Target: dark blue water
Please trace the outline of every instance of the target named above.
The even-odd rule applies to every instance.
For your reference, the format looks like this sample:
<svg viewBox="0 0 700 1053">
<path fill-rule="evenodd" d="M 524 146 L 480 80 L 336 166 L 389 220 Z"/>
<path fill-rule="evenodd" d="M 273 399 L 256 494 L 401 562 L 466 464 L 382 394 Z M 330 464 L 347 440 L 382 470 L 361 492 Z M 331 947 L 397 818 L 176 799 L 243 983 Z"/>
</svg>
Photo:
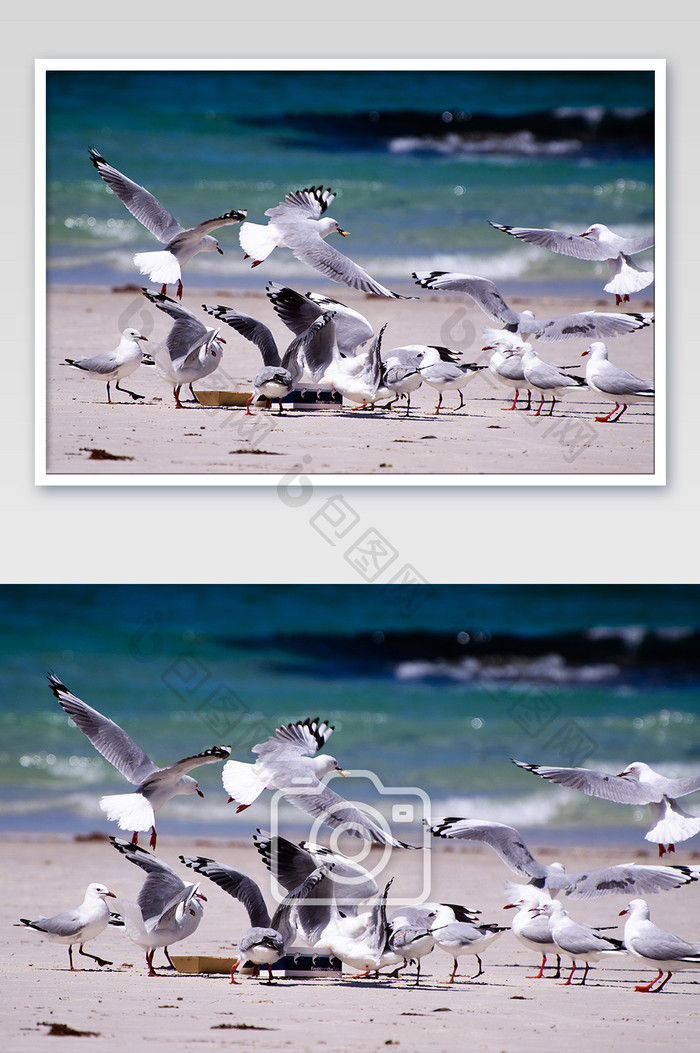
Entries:
<svg viewBox="0 0 700 1053">
<path fill-rule="evenodd" d="M 411 284 L 410 271 L 437 268 L 479 273 L 494 280 L 600 283 L 601 266 L 561 257 L 512 240 L 488 226 L 488 220 L 518 225 L 557 226 L 579 232 L 596 220 L 630 235 L 653 229 L 653 75 L 642 71 L 543 72 L 368 71 L 48 72 L 47 81 L 48 278 L 58 282 L 123 282 L 140 280 L 131 256 L 158 245 L 107 189 L 89 161 L 88 147 L 94 145 L 109 162 L 159 197 L 186 227 L 232 208 L 246 208 L 250 221 L 265 222 L 263 212 L 298 187 L 321 184 L 337 191 L 331 212 L 352 235 L 342 247 L 376 277 Z M 226 255 L 200 254 L 187 266 L 190 283 L 234 282 L 262 289 L 267 279 L 317 281 L 308 269 L 281 250 L 255 273 L 243 261 L 234 226 L 217 234 Z"/>
<path fill-rule="evenodd" d="M 159 763 L 168 763 L 219 742 L 231 743 L 236 759 L 251 759 L 250 748 L 283 723 L 317 715 L 336 726 L 327 748 L 347 769 L 372 772 L 388 789 L 384 806 L 405 794 L 427 793 L 431 813 L 490 818 L 527 828 L 636 830 L 637 840 L 646 832 L 645 815 L 556 788 L 511 765 L 510 757 L 537 763 L 597 766 L 616 772 L 636 758 L 678 775 L 700 769 L 700 588 L 696 586 L 430 586 L 422 587 L 284 586 L 183 586 L 5 586 L 0 592 L 0 642 L 4 685 L 0 702 L 0 829 L 108 830 L 97 803 L 100 794 L 126 792 L 127 785 L 64 715 L 45 682 L 46 671 L 53 670 L 76 695 L 123 726 Z M 197 772 L 207 799 L 179 797 L 160 812 L 159 830 L 240 834 L 270 822 L 270 795 L 238 817 L 226 803 L 218 765 Z M 356 776 L 336 789 L 376 804 L 381 795 L 368 776 Z"/>
</svg>

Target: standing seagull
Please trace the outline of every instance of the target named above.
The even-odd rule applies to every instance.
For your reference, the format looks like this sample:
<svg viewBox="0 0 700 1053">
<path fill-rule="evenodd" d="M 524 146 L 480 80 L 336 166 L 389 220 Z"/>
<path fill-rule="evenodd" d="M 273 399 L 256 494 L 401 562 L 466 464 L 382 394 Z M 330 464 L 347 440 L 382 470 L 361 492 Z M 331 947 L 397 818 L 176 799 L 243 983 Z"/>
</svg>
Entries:
<svg viewBox="0 0 700 1053">
<path fill-rule="evenodd" d="M 557 957 L 557 968 L 554 978 L 559 978 L 561 960 L 551 934 L 550 920 L 546 914 L 533 913 L 533 908 L 543 908 L 552 901 L 547 889 L 539 889 L 532 885 L 518 885 L 506 881 L 505 889 L 510 901 L 502 909 L 518 909 L 511 923 L 511 930 L 521 944 L 540 953 L 542 958 L 538 973 L 526 978 L 542 979 L 548 953 L 555 953 Z"/>
<path fill-rule="evenodd" d="M 338 828 L 353 836 L 396 847 L 413 847 L 395 839 L 388 829 L 381 826 L 355 805 L 347 801 L 319 780 L 333 770 L 345 774 L 334 757 L 322 754 L 315 757 L 335 729 L 326 722 L 308 718 L 279 728 L 272 737 L 251 749 L 259 758 L 252 764 L 229 760 L 223 767 L 222 782 L 232 801 L 238 802 L 237 813 L 250 806 L 266 788 L 280 790 L 287 801 L 331 827 Z"/>
<path fill-rule="evenodd" d="M 595 338 L 607 338 L 628 333 L 649 325 L 652 319 L 649 315 L 638 313 L 604 313 L 593 311 L 560 316 L 544 321 L 536 319 L 530 310 L 519 313 L 510 308 L 493 282 L 477 276 L 450 272 L 434 271 L 411 274 L 417 284 L 426 289 L 460 292 L 470 296 L 491 320 L 501 322 L 508 331 L 518 333 L 524 338 L 531 337 L 546 341 L 556 341 L 580 337 Z"/>
<path fill-rule="evenodd" d="M 524 378 L 529 387 L 539 389 L 541 396 L 540 402 L 534 416 L 539 416 L 547 394 L 552 399 L 548 415 L 552 416 L 555 402 L 570 390 L 584 385 L 585 381 L 581 377 L 567 375 L 563 373 L 553 365 L 542 361 L 531 346 L 527 345 L 520 355 L 522 364 Z"/>
<path fill-rule="evenodd" d="M 616 775 L 596 770 L 580 768 L 562 768 L 531 764 L 513 760 L 516 765 L 543 778 L 588 795 L 606 799 L 621 804 L 648 806 L 656 825 L 645 835 L 645 839 L 658 844 L 660 858 L 665 851 L 673 852 L 675 844 L 694 836 L 700 831 L 700 817 L 691 816 L 680 808 L 676 799 L 700 789 L 700 775 L 671 780 L 642 762 L 633 762 Z"/>
<path fill-rule="evenodd" d="M 472 953 L 478 961 L 478 972 L 471 979 L 475 979 L 484 972 L 479 954 L 509 927 L 496 924 L 455 920 L 455 914 L 449 905 L 440 905 L 430 930 L 436 945 L 454 958 L 454 966 L 447 983 L 452 984 L 456 975 L 459 957 Z"/>
<path fill-rule="evenodd" d="M 54 674 L 48 674 L 49 686 L 65 712 L 92 743 L 96 750 L 138 789 L 131 794 L 103 796 L 100 801 L 100 806 L 110 820 L 117 821 L 121 830 L 134 830 L 133 843 L 137 844 L 138 832 L 151 830 L 150 847 L 156 847 L 155 812 L 176 794 L 196 794 L 204 796 L 195 779 L 185 774 L 194 767 L 217 762 L 228 757 L 231 751 L 229 746 L 215 746 L 196 755 L 187 757 L 164 768 L 158 768 L 143 750 L 118 725 L 89 706 L 72 694 Z"/>
<path fill-rule="evenodd" d="M 521 389 L 527 389 L 528 399 L 525 409 L 529 410 L 531 403 L 531 394 L 524 377 L 522 358 L 522 352 L 532 346 L 523 342 L 517 334 L 512 334 L 506 331 L 488 330 L 484 327 L 484 335 L 488 342 L 481 350 L 492 352 L 488 364 L 489 371 L 499 383 L 515 389 L 512 405 L 500 408 L 505 411 L 512 411 L 516 409 L 517 400 Z"/>
<path fill-rule="evenodd" d="M 117 898 L 117 908 L 124 922 L 127 937 L 145 949 L 149 976 L 158 976 L 153 967 L 153 957 L 156 949 L 162 946 L 169 965 L 174 967 L 167 948 L 173 943 L 181 941 L 194 933 L 204 915 L 201 901 L 207 898 L 199 892 L 199 884 L 185 884 L 171 867 L 142 848 L 115 837 L 110 837 L 111 844 L 130 861 L 144 870 L 147 876 L 139 892 L 136 903 Z"/>
<path fill-rule="evenodd" d="M 128 389 L 120 387 L 119 380 L 134 372 L 143 360 L 143 353 L 139 341 L 148 339 L 134 328 L 127 328 L 122 332 L 119 345 L 111 351 L 77 359 L 65 359 L 66 363 L 106 382 L 108 399 L 108 403 L 112 404 L 110 389 L 111 380 L 116 380 L 115 387 L 131 396 L 134 401 L 145 397 Z"/>
<path fill-rule="evenodd" d="M 624 927 L 623 937 L 625 946 L 629 953 L 644 963 L 658 970 L 657 976 L 648 984 L 635 986 L 635 991 L 649 993 L 664 973 L 668 972 L 666 978 L 652 993 L 659 993 L 671 977 L 672 972 L 700 968 L 700 942 L 690 943 L 678 936 L 659 928 L 650 921 L 650 912 L 647 903 L 642 899 L 634 899 L 628 903 L 628 907 L 620 912 L 620 916 L 629 915 Z"/>
<path fill-rule="evenodd" d="M 177 297 L 182 298 L 181 266 L 188 262 L 193 256 L 202 251 L 216 251 L 223 254 L 218 242 L 209 232 L 220 227 L 242 222 L 247 216 L 246 210 L 232 210 L 218 217 L 203 222 L 192 228 L 183 228 L 155 196 L 108 164 L 95 148 L 91 147 L 89 151 L 92 162 L 102 178 L 139 222 L 143 224 L 160 241 L 166 245 L 166 250 L 136 254 L 133 259 L 142 274 L 148 274 L 152 281 L 162 283 L 161 293 L 166 294 L 167 285 L 178 282 Z"/>
<path fill-rule="evenodd" d="M 591 356 L 586 364 L 586 382 L 589 387 L 611 401 L 615 399 L 615 406 L 607 415 L 594 417 L 597 422 L 618 422 L 629 404 L 652 401 L 655 395 L 653 381 L 640 379 L 634 375 L 615 366 L 608 361 L 608 353 L 605 343 L 595 341 L 580 357 Z M 617 417 L 612 416 L 619 409 Z"/>
<path fill-rule="evenodd" d="M 512 227 L 491 222 L 491 226 L 517 238 L 553 251 L 581 259 L 607 261 L 612 278 L 604 287 L 605 291 L 616 294 L 616 304 L 629 300 L 629 293 L 644 290 L 654 279 L 654 272 L 641 270 L 629 257 L 654 246 L 654 234 L 633 238 L 625 238 L 616 234 L 603 224 L 592 224 L 580 235 L 549 229 Z"/>
<path fill-rule="evenodd" d="M 596 962 L 611 957 L 618 957 L 627 953 L 623 942 L 613 937 L 603 937 L 599 931 L 590 926 L 573 921 L 564 907 L 559 901 L 555 900 L 543 907 L 531 908 L 534 914 L 542 913 L 549 917 L 551 934 L 556 947 L 573 962 L 570 973 L 563 985 L 570 986 L 577 964 L 577 959 L 585 961 L 585 968 L 580 984 L 584 986 L 591 962 Z"/>
<path fill-rule="evenodd" d="M 424 382 L 439 392 L 438 402 L 434 413 L 438 415 L 442 404 L 443 392 L 447 390 L 457 390 L 460 401 L 458 409 L 463 408 L 464 400 L 461 390 L 476 371 L 487 367 L 473 363 L 465 364 L 458 362 L 456 353 L 445 347 L 433 345 L 426 345 L 423 349 L 424 354 L 419 370 Z"/>
<path fill-rule="evenodd" d="M 324 314 L 312 321 L 308 329 L 292 341 L 281 359 L 272 332 L 264 323 L 226 306 L 202 304 L 204 310 L 229 325 L 259 348 L 264 364 L 253 380 L 253 391 L 246 404 L 246 414 L 251 415 L 250 404 L 261 396 L 266 399 L 268 409 L 272 399 L 277 399 L 279 406 L 278 416 L 282 414 L 282 398 L 292 391 L 302 374 L 301 360 L 309 348 L 317 342 L 327 339 L 324 328 L 332 318 L 332 314 Z"/>
<path fill-rule="evenodd" d="M 22 924 L 45 934 L 51 941 L 68 944 L 70 969 L 76 971 L 73 964 L 72 953 L 73 944 L 79 944 L 79 953 L 96 961 L 101 966 L 110 965 L 114 963 L 86 953 L 83 948 L 84 943 L 100 934 L 109 923 L 110 911 L 105 901 L 106 897 L 117 898 L 104 885 L 93 883 L 88 886 L 82 905 L 72 910 L 67 910 L 50 917 L 41 916 L 36 920 L 20 919 Z"/>
<path fill-rule="evenodd" d="M 156 295 L 143 288 L 143 293 L 154 305 L 174 319 L 174 323 L 165 341 L 155 353 L 155 363 L 158 374 L 171 383 L 177 408 L 184 408 L 178 396 L 182 387 L 188 383 L 194 397 L 191 384 L 209 375 L 217 369 L 222 359 L 222 340 L 218 338 L 220 330 L 207 328 L 192 311 L 161 293 Z"/>
<path fill-rule="evenodd" d="M 394 298 L 404 298 L 381 285 L 353 261 L 324 241 L 333 232 L 346 236 L 349 232 L 342 229 L 336 220 L 323 214 L 336 197 L 330 189 L 312 186 L 288 194 L 281 203 L 265 212 L 270 221 L 266 226 L 247 222 L 240 227 L 239 239 L 246 258 L 251 258 L 253 268 L 262 263 L 276 247 L 288 247 L 296 258 L 333 280 L 368 293 Z"/>
</svg>

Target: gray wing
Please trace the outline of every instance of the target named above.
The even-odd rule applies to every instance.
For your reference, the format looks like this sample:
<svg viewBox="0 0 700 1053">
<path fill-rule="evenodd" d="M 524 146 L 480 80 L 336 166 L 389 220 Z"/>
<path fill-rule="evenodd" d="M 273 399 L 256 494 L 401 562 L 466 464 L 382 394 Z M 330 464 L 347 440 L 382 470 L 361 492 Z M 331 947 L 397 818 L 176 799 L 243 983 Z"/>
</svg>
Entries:
<svg viewBox="0 0 700 1053">
<path fill-rule="evenodd" d="M 224 226 L 241 222 L 245 219 L 247 214 L 245 210 L 232 210 L 222 215 L 205 221 L 176 235 L 167 245 L 177 255 L 178 249 L 192 242 L 198 242 L 211 231 Z"/>
<path fill-rule="evenodd" d="M 394 879 L 392 877 L 387 883 L 383 891 L 376 899 L 370 911 L 370 915 L 367 925 L 367 936 L 371 951 L 377 956 L 386 949 L 390 935 L 390 931 L 387 920 L 386 907 L 386 902 L 389 891 Z"/>
<path fill-rule="evenodd" d="M 165 345 L 171 360 L 175 362 L 198 350 L 206 340 L 209 331 L 203 323 L 192 311 L 163 294 L 159 293 L 154 293 L 147 289 L 142 289 L 143 294 L 159 309 L 174 319 L 173 325 L 166 338 Z"/>
<path fill-rule="evenodd" d="M 494 283 L 489 280 L 477 276 L 448 272 L 432 271 L 434 272 L 415 273 L 411 275 L 419 286 L 429 289 L 460 292 L 469 295 L 489 317 L 508 326 L 518 326 L 522 316 L 510 309 Z"/>
<path fill-rule="evenodd" d="M 179 897 L 187 886 L 170 866 L 144 849 L 114 836 L 110 836 L 110 843 L 132 863 L 144 870 L 147 876 L 137 898 L 145 922 L 155 916 L 160 916 L 174 897 Z"/>
<path fill-rule="evenodd" d="M 362 268 L 349 258 L 330 245 L 314 230 L 308 230 L 295 224 L 290 230 L 285 230 L 285 242 L 296 258 L 333 280 L 364 292 L 391 298 L 405 298 L 393 292 L 376 281 Z"/>
<path fill-rule="evenodd" d="M 296 909 L 313 894 L 316 889 L 328 878 L 329 868 L 333 867 L 332 862 L 328 868 L 324 865 L 314 868 L 313 872 L 306 877 L 299 886 L 289 892 L 278 906 L 270 922 L 270 927 L 280 932 L 286 944 L 295 936 L 295 926 L 291 925 L 290 917 L 292 910 Z"/>
<path fill-rule="evenodd" d="M 234 309 L 220 305 L 212 305 L 202 304 L 203 309 L 236 330 L 239 334 L 256 345 L 260 351 L 265 367 L 277 367 L 281 365 L 281 361 L 276 343 L 270 329 L 263 323 Z"/>
<path fill-rule="evenodd" d="M 322 722 L 317 718 L 307 719 L 278 728 L 274 736 L 269 738 L 266 742 L 253 746 L 251 751 L 262 756 L 272 753 L 291 753 L 302 756 L 312 756 L 322 749 L 335 728 L 326 722 Z"/>
<path fill-rule="evenodd" d="M 270 281 L 266 288 L 267 295 L 274 309 L 282 321 L 296 335 L 302 335 L 316 319 L 321 317 L 324 312 L 323 308 L 307 297 L 288 287 L 284 287 Z"/>
<path fill-rule="evenodd" d="M 381 344 L 384 332 L 386 328 L 386 323 L 380 330 L 372 342 L 368 351 L 364 372 L 367 378 L 369 387 L 372 392 L 375 393 L 382 382 L 385 368 L 381 358 Z"/>
<path fill-rule="evenodd" d="M 557 887 L 565 889 L 565 894 L 575 898 L 593 898 L 608 894 L 623 893 L 638 895 L 654 893 L 684 885 L 697 879 L 697 868 L 680 865 L 657 866 L 629 863 L 631 864 L 617 865 L 578 874 L 561 874 L 561 882 L 556 879 L 547 882 L 549 888 Z"/>
<path fill-rule="evenodd" d="M 182 759 L 166 767 L 157 770 L 143 781 L 146 788 L 152 788 L 162 783 L 176 783 L 180 777 L 196 767 L 225 760 L 230 756 L 231 748 L 227 746 L 215 746 L 199 753 Z"/>
<path fill-rule="evenodd" d="M 61 912 L 49 918 L 40 918 L 35 921 L 30 921 L 26 919 L 20 919 L 22 924 L 42 932 L 62 937 L 77 936 L 84 927 L 84 922 L 82 922 L 78 911 L 74 909 Z"/>
<path fill-rule="evenodd" d="M 639 378 L 628 372 L 613 366 L 607 362 L 607 367 L 593 379 L 604 383 L 606 392 L 613 395 L 627 395 L 631 394 L 654 395 L 654 385 L 652 381 Z M 686 781 L 695 782 L 694 789 L 700 788 L 700 776 L 694 779 L 686 780 L 668 780 L 673 783 L 682 783 Z M 668 796 L 679 796 L 673 794 L 669 792 Z M 691 791 L 685 789 L 685 793 Z"/>
<path fill-rule="evenodd" d="M 98 354 L 89 358 L 83 358 L 79 360 L 66 360 L 72 365 L 80 369 L 87 370 L 100 375 L 106 375 L 112 372 L 117 368 L 121 361 L 118 357 L 115 350 Z"/>
<path fill-rule="evenodd" d="M 514 764 L 543 778 L 583 793 L 623 804 L 648 804 L 659 796 L 654 793 L 649 793 L 637 782 L 627 778 L 595 770 L 580 768 L 561 768 L 530 764 L 513 760 Z"/>
<path fill-rule="evenodd" d="M 102 178 L 137 220 L 143 224 L 157 239 L 166 244 L 178 235 L 183 233 L 183 228 L 157 198 L 144 188 L 127 177 L 107 163 L 97 150 L 91 147 L 89 151 L 92 162 Z"/>
<path fill-rule="evenodd" d="M 145 752 L 118 725 L 87 705 L 69 691 L 52 672 L 48 677 L 50 687 L 64 710 L 77 726 L 88 738 L 96 749 L 123 775 L 132 783 L 139 785 L 158 769 Z"/>
<path fill-rule="evenodd" d="M 676 935 L 661 929 L 650 923 L 650 928 L 643 934 L 632 937 L 631 943 L 636 951 L 651 960 L 662 961 L 668 961 L 681 960 L 686 957 L 693 957 L 697 959 L 700 955 L 700 944 L 691 944 Z"/>
<path fill-rule="evenodd" d="M 552 341 L 582 337 L 590 339 L 597 338 L 604 339 L 633 332 L 650 324 L 649 319 L 641 313 L 605 313 L 593 311 L 558 317 L 544 322 L 534 318 L 530 325 L 526 319 L 521 321 L 520 331 L 525 335 L 531 334 L 544 341 Z"/>
<path fill-rule="evenodd" d="M 280 885 L 289 891 L 295 890 L 321 863 L 334 865 L 331 881 L 335 898 L 341 908 L 346 904 L 362 902 L 377 894 L 379 890 L 373 877 L 358 864 L 336 855 L 328 849 L 317 845 L 310 846 L 306 842 L 296 845 L 279 836 L 274 837 L 259 829 L 254 836 L 254 843 L 265 864 Z"/>
<path fill-rule="evenodd" d="M 676 779 L 665 779 L 663 785 L 663 791 L 664 795 L 675 799 L 700 789 L 700 775 Z"/>
<path fill-rule="evenodd" d="M 280 204 L 267 210 L 264 214 L 270 218 L 278 226 L 286 228 L 290 225 L 295 225 L 307 219 L 318 220 L 327 209 L 335 197 L 331 190 L 313 186 L 288 194 Z"/>
<path fill-rule="evenodd" d="M 316 319 L 306 331 L 291 342 L 282 359 L 282 366 L 288 370 L 292 376 L 294 383 L 301 376 L 303 369 L 301 362 L 304 357 L 313 371 L 313 362 L 328 361 L 332 358 L 332 349 L 335 342 L 334 328 L 332 324 L 333 314 L 329 312 Z"/>
<path fill-rule="evenodd" d="M 383 829 L 357 807 L 340 796 L 324 784 L 316 780 L 316 785 L 310 785 L 307 789 L 291 792 L 285 788 L 283 792 L 286 800 L 296 807 L 319 819 L 332 828 L 342 827 L 345 833 L 378 843 L 407 848 L 414 847 L 397 840 Z"/>
<path fill-rule="evenodd" d="M 551 868 L 541 864 L 534 858 L 517 830 L 504 824 L 479 820 L 472 820 L 457 818 L 447 818 L 429 826 L 434 836 L 479 842 L 487 845 L 497 853 L 503 861 L 512 871 L 531 878 L 547 880 L 552 873 Z"/>
<path fill-rule="evenodd" d="M 357 347 L 373 337 L 374 333 L 372 326 L 366 318 L 358 312 L 332 297 L 313 292 L 308 292 L 307 297 L 325 311 L 333 311 L 338 347 L 342 355 L 354 357 Z"/>
<path fill-rule="evenodd" d="M 251 926 L 256 927 L 270 927 L 270 917 L 266 907 L 259 887 L 253 880 L 242 873 L 235 870 L 206 857 L 188 857 L 181 855 L 180 859 L 185 865 L 206 876 L 231 896 L 241 902 L 248 912 Z"/>
<path fill-rule="evenodd" d="M 522 228 L 499 224 L 489 221 L 491 226 L 514 237 L 558 253 L 582 259 L 595 260 L 604 260 L 608 258 L 608 253 L 602 250 L 596 242 L 582 236 L 545 228 Z"/>
</svg>

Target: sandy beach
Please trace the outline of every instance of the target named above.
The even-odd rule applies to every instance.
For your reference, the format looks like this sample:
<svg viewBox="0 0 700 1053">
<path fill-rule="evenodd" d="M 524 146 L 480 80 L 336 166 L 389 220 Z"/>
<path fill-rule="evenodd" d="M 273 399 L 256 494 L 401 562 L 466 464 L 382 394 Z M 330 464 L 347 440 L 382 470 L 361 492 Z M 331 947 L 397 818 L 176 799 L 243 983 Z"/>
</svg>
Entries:
<svg viewBox="0 0 700 1053">
<path fill-rule="evenodd" d="M 126 1048 L 191 1050 L 228 1048 L 242 1036 L 229 1031 L 248 1031 L 242 1047 L 262 1050 L 325 1048 L 337 1050 L 377 1050 L 396 1045 L 405 1050 L 557 1051 L 626 1048 L 644 1051 L 693 1048 L 700 1019 L 699 978 L 694 972 L 675 973 L 658 999 L 634 992 L 634 984 L 651 980 L 653 973 L 626 956 L 592 967 L 585 986 L 560 987 L 553 978 L 530 979 L 540 962 L 506 930 L 483 954 L 484 974 L 474 981 L 475 958 L 462 958 L 454 985 L 446 985 L 453 959 L 438 949 L 423 959 L 421 985 L 416 989 L 412 967 L 401 978 L 359 979 L 322 979 L 280 979 L 269 986 L 247 975 L 233 988 L 225 975 L 187 975 L 169 972 L 149 979 L 142 950 L 111 926 L 85 948 L 114 962 L 102 969 L 76 954 L 87 969 L 70 973 L 66 946 L 50 943 L 38 933 L 12 925 L 21 917 L 35 918 L 79 903 L 89 881 L 101 881 L 124 898 L 135 898 L 143 875 L 97 834 L 86 839 L 12 835 L 6 842 L 1 865 L 4 888 L 13 888 L 2 931 L 3 1027 L 6 1049 L 30 1051 L 54 1048 L 51 1025 L 64 1025 L 83 1035 L 63 1037 L 62 1050 L 118 1051 Z M 490 850 L 435 842 L 430 857 L 430 895 L 437 899 L 480 909 L 484 920 L 507 925 L 513 912 L 504 912 L 503 881 L 514 877 Z M 185 942 L 173 946 L 172 953 L 230 956 L 249 921 L 241 905 L 203 877 L 207 901 L 200 928 Z M 269 876 L 255 850 L 245 842 L 160 837 L 157 854 L 187 876 L 177 857 L 180 853 L 207 855 L 250 874 L 269 896 Z M 648 897 L 653 922 L 694 940 L 700 939 L 700 883 Z M 555 848 L 545 842 L 529 845 L 543 862 L 558 856 L 571 872 L 614 862 L 654 862 L 655 849 L 643 847 L 637 853 L 600 847 Z M 615 895 L 593 900 L 564 900 L 573 918 L 602 926 L 621 926 L 626 896 Z M 393 893 L 405 896 L 423 862 L 423 853 L 394 852 L 384 872 L 395 877 Z M 679 845 L 674 862 L 698 862 L 699 854 Z M 156 951 L 155 966 L 165 962 L 161 951 Z"/>
<path fill-rule="evenodd" d="M 414 481 L 444 477 L 523 476 L 649 476 L 654 470 L 654 406 L 632 405 L 618 424 L 600 424 L 593 419 L 614 407 L 584 387 L 557 403 L 552 417 L 505 411 L 513 391 L 496 383 L 485 369 L 475 374 L 464 389 L 464 407 L 460 410 L 457 392 L 445 392 L 442 411 L 436 416 L 437 392 L 425 384 L 412 395 L 410 417 L 401 402 L 391 412 L 343 409 L 338 405 L 285 410 L 282 417 L 259 406 L 250 417 L 242 406 L 211 409 L 189 401 L 178 411 L 170 385 L 143 365 L 122 384 L 147 397 L 137 402 L 112 388 L 115 403 L 107 406 L 106 385 L 62 363 L 66 360 L 115 348 L 124 327 L 138 327 L 147 337 L 150 350 L 169 333 L 170 320 L 145 300 L 136 284 L 121 288 L 50 286 L 47 296 L 47 481 L 70 481 L 70 477 L 127 476 L 135 481 L 158 475 L 186 477 L 274 481 L 288 473 L 352 478 L 360 474 Z M 377 331 L 385 322 L 384 349 L 417 342 L 444 345 L 461 352 L 462 361 L 487 362 L 488 354 L 483 352 L 482 326 L 488 321 L 476 305 L 454 295 L 420 292 L 417 299 L 395 300 L 373 297 L 332 285 L 325 291 L 365 314 Z M 232 306 L 267 323 L 283 350 L 292 338 L 262 292 L 185 287 L 183 304 L 198 312 L 203 302 Z M 258 349 L 224 325 L 221 335 L 227 340 L 222 365 L 200 387 L 247 392 L 262 361 Z M 654 326 L 608 341 L 611 361 L 643 378 L 654 375 Z M 514 310 L 535 307 L 539 319 L 585 310 L 614 310 L 611 296 L 594 299 L 546 298 L 532 304 L 516 297 L 508 298 Z M 584 375 L 586 339 L 539 344 L 540 357 L 555 364 L 576 366 L 575 373 Z M 650 312 L 652 303 L 639 296 L 627 309 Z"/>
</svg>

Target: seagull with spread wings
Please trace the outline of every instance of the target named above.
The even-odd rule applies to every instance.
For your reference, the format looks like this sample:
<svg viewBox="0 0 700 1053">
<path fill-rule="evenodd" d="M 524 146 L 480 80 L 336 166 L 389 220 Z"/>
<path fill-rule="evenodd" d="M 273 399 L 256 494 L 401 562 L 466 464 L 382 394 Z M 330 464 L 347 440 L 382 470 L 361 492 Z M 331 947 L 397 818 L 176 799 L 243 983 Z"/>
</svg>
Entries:
<svg viewBox="0 0 700 1053">
<path fill-rule="evenodd" d="M 161 293 L 166 294 L 167 285 L 177 282 L 177 297 L 182 298 L 181 267 L 200 251 L 215 251 L 224 254 L 218 242 L 209 232 L 215 229 L 243 221 L 247 214 L 245 210 L 233 210 L 189 228 L 183 228 L 175 218 L 154 195 L 109 164 L 92 146 L 89 151 L 92 162 L 101 177 L 137 220 L 167 247 L 163 250 L 136 254 L 133 259 L 142 274 L 148 274 L 152 281 L 162 283 Z"/>
<path fill-rule="evenodd" d="M 278 728 L 273 736 L 251 748 L 258 758 L 253 764 L 230 760 L 223 766 L 222 781 L 231 801 L 238 802 L 238 812 L 250 806 L 266 788 L 279 790 L 288 802 L 332 828 L 340 828 L 346 833 L 378 843 L 407 848 L 412 847 L 396 839 L 387 828 L 379 824 L 357 805 L 346 800 L 319 780 L 330 772 L 345 774 L 335 758 L 327 754 L 316 755 L 323 747 L 334 730 L 327 722 L 309 718 Z"/>
<path fill-rule="evenodd" d="M 156 847 L 155 812 L 176 794 L 196 794 L 204 796 L 195 779 L 185 773 L 196 767 L 221 761 L 230 755 L 230 746 L 215 746 L 196 755 L 186 757 L 164 768 L 159 768 L 119 725 L 89 706 L 70 692 L 54 674 L 50 673 L 48 677 L 50 688 L 68 716 L 87 737 L 98 752 L 138 789 L 129 794 L 103 796 L 100 801 L 100 806 L 110 820 L 118 822 L 120 829 L 134 831 L 132 843 L 137 844 L 138 832 L 151 830 L 150 847 Z"/>
<path fill-rule="evenodd" d="M 336 220 L 324 214 L 336 195 L 329 189 L 313 186 L 287 194 L 283 201 L 264 213 L 270 218 L 267 225 L 246 222 L 240 227 L 239 238 L 246 258 L 251 258 L 253 267 L 260 265 L 276 247 L 288 247 L 295 257 L 334 281 L 371 294 L 394 298 L 404 298 L 383 286 L 354 262 L 324 240 L 334 232 L 346 237 L 348 231 L 342 229 Z"/>
<path fill-rule="evenodd" d="M 521 228 L 490 222 L 491 226 L 519 239 L 555 252 L 585 260 L 607 261 L 612 279 L 604 286 L 605 291 L 616 294 L 616 304 L 629 300 L 629 293 L 640 291 L 650 285 L 654 278 L 653 272 L 644 270 L 636 265 L 630 257 L 634 254 L 652 248 L 654 244 L 654 234 L 631 238 L 626 238 L 616 234 L 603 224 L 594 223 L 579 235 L 553 229 L 541 228 Z"/>
</svg>

